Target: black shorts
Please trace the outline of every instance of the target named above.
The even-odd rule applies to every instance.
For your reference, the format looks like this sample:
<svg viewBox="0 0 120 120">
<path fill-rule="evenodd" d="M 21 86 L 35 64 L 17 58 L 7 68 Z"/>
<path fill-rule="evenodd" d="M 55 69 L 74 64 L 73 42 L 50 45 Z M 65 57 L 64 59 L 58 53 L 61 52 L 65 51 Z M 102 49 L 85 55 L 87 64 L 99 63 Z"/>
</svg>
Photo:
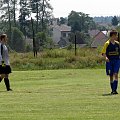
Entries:
<svg viewBox="0 0 120 120">
<path fill-rule="evenodd" d="M 5 66 L 0 65 L 0 74 L 7 74 L 11 73 L 11 67 L 9 65 L 5 65 Z"/>
</svg>

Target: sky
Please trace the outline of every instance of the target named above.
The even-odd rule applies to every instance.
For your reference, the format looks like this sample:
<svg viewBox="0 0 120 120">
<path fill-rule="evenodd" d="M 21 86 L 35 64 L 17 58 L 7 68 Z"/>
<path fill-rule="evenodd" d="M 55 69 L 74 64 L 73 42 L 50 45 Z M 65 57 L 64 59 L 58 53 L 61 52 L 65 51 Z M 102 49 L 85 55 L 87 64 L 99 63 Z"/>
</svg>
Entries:
<svg viewBox="0 0 120 120">
<path fill-rule="evenodd" d="M 53 13 L 54 17 L 58 18 L 61 17 L 67 17 L 72 10 L 76 11 L 77 12 L 82 12 L 86 14 L 89 14 L 90 17 L 101 16 L 120 16 L 120 0 L 50 0 L 49 4 L 50 3 L 52 5 L 53 9 Z"/>
</svg>

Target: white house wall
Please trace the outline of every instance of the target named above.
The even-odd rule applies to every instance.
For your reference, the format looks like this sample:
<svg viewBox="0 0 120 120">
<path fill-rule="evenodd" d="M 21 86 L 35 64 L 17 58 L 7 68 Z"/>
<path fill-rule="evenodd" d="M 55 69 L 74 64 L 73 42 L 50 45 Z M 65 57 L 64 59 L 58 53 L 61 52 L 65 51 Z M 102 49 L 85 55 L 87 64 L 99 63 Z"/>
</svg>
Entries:
<svg viewBox="0 0 120 120">
<path fill-rule="evenodd" d="M 61 35 L 61 31 L 55 28 L 53 28 L 53 40 L 56 44 L 60 41 Z"/>
</svg>

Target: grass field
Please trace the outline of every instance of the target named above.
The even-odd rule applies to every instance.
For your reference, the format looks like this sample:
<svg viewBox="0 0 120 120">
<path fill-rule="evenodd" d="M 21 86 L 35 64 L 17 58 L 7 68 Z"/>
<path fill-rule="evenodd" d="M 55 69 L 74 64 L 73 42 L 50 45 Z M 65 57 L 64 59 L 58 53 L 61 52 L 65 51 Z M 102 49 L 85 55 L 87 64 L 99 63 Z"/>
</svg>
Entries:
<svg viewBox="0 0 120 120">
<path fill-rule="evenodd" d="M 120 95 L 109 95 L 110 91 L 109 83 L 108 78 L 105 74 L 105 69 L 69 69 L 67 70 L 53 70 L 31 71 L 14 71 L 10 76 L 12 89 L 15 91 L 9 92 L 8 93 L 5 89 L 3 80 L 0 84 L 0 120 L 120 120 Z M 118 91 L 120 94 L 119 88 Z"/>
</svg>

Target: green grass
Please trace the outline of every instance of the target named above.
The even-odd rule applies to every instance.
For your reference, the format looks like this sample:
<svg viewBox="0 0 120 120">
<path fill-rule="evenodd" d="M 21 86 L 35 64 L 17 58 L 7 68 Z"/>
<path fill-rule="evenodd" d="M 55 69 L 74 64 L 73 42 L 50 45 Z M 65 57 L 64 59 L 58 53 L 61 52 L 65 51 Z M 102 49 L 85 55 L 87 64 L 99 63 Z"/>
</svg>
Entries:
<svg viewBox="0 0 120 120">
<path fill-rule="evenodd" d="M 109 83 L 108 78 L 105 74 L 105 69 L 70 69 L 66 70 L 53 70 L 31 71 L 14 71 L 10 76 L 12 89 L 15 91 L 10 92 L 6 92 L 3 80 L 0 84 L 0 120 L 119 120 L 120 118 L 119 110 L 120 106 L 120 95 L 109 95 L 110 91 Z M 120 94 L 119 88 L 118 91 Z"/>
</svg>

